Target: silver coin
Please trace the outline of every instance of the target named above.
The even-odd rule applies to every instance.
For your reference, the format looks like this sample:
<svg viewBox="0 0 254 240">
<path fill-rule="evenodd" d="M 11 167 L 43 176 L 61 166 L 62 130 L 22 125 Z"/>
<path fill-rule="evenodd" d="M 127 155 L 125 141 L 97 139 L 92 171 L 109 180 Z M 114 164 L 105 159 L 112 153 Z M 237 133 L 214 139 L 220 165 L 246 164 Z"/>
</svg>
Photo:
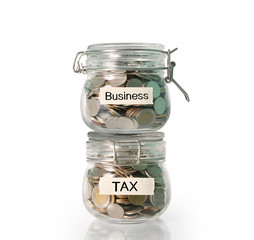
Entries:
<svg viewBox="0 0 254 240">
<path fill-rule="evenodd" d="M 104 110 L 105 105 L 101 105 L 100 107 L 100 111 L 97 116 L 98 117 L 102 118 L 102 119 L 106 120 L 112 116 L 110 113 L 109 113 L 107 108 L 105 109 Z"/>
<path fill-rule="evenodd" d="M 122 129 L 127 129 L 125 130 L 133 129 L 134 125 L 134 122 L 132 121 L 133 120 L 127 117 L 119 117 L 117 120 L 117 128 Z"/>
<path fill-rule="evenodd" d="M 108 109 L 108 110 L 111 115 L 121 117 L 121 114 L 114 110 L 115 109 L 109 108 Z"/>
<path fill-rule="evenodd" d="M 126 81 L 127 79 L 127 75 L 123 73 L 121 74 L 117 74 L 113 75 L 112 79 L 108 80 L 108 81 L 110 84 L 111 85 L 115 87 L 123 85 Z"/>
<path fill-rule="evenodd" d="M 105 123 L 106 128 L 111 129 L 116 129 L 117 127 L 117 123 L 118 117 L 113 116 L 113 117 L 108 118 L 106 122 Z"/>
<path fill-rule="evenodd" d="M 120 205 L 116 204 L 110 204 L 107 208 L 107 212 L 109 216 L 110 217 L 119 219 L 123 217 L 124 215 L 124 210 Z"/>
<path fill-rule="evenodd" d="M 133 129 L 138 129 L 139 124 L 138 123 L 136 119 L 132 118 L 133 124 Z"/>
<path fill-rule="evenodd" d="M 105 82 L 105 77 L 103 76 L 97 76 L 93 78 L 92 77 L 91 82 L 92 86 L 96 88 L 99 87 L 103 86 Z"/>
<path fill-rule="evenodd" d="M 86 109 L 87 113 L 91 116 L 96 116 L 98 114 L 100 106 L 99 101 L 94 99 L 89 99 L 87 102 Z"/>
</svg>

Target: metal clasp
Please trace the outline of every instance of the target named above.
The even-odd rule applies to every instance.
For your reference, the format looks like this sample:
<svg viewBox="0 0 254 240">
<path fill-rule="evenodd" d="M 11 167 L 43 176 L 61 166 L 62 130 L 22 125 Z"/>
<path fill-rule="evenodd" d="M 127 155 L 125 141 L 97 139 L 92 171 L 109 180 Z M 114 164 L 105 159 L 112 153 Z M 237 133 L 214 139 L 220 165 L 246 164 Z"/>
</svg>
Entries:
<svg viewBox="0 0 254 240">
<path fill-rule="evenodd" d="M 189 102 L 190 102 L 190 99 L 186 91 L 174 80 L 173 76 L 173 72 L 174 68 L 176 65 L 177 64 L 173 61 L 171 61 L 171 53 L 175 52 L 177 49 L 176 47 L 173 51 L 168 50 L 167 55 L 168 56 L 167 63 L 167 75 L 164 80 L 165 80 L 166 83 L 170 83 L 173 82 L 184 95 L 186 100 Z"/>
<path fill-rule="evenodd" d="M 141 156 L 141 144 L 140 140 L 138 140 L 130 143 L 134 144 L 133 143 L 138 145 L 137 148 L 137 150 L 136 159 L 129 160 L 129 162 L 125 162 L 125 164 L 131 164 L 136 163 L 134 164 L 138 165 L 140 164 Z M 116 140 L 110 140 L 108 141 L 112 142 L 113 148 L 113 159 L 114 157 L 113 161 L 114 165 L 119 165 L 121 162 L 122 161 L 118 159 L 117 151 L 116 146 Z M 129 151 L 135 151 L 130 149 Z"/>
<path fill-rule="evenodd" d="M 84 67 L 82 64 L 82 62 L 80 62 L 81 58 L 87 54 L 87 52 L 85 51 L 80 51 L 82 52 L 78 52 L 76 55 L 73 66 L 73 69 L 75 73 L 84 73 L 86 69 Z"/>
</svg>

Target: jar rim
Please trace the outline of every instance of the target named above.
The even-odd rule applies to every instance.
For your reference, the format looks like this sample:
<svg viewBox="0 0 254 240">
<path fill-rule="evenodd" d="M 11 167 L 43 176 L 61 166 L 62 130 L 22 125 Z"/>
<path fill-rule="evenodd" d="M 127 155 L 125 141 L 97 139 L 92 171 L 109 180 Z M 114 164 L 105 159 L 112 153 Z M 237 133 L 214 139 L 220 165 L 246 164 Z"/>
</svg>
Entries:
<svg viewBox="0 0 254 240">
<path fill-rule="evenodd" d="M 116 134 L 97 132 L 89 132 L 88 135 L 89 140 L 86 144 L 86 153 L 88 162 L 105 162 L 110 164 L 121 165 L 138 164 L 143 163 L 147 164 L 152 162 L 165 161 L 166 151 L 166 143 L 163 139 L 165 133 L 159 132 L 148 133 L 130 134 Z"/>
<path fill-rule="evenodd" d="M 143 141 L 158 141 L 163 140 L 163 139 L 165 135 L 163 132 L 149 132 L 141 133 L 121 134 L 115 134 L 111 133 L 99 132 L 94 131 L 92 132 L 88 132 L 88 136 L 89 140 L 97 140 L 101 141 L 105 140 L 121 142 L 124 143 L 124 142 Z"/>
<path fill-rule="evenodd" d="M 152 43 L 134 42 L 122 42 L 118 43 L 101 43 L 89 45 L 87 49 L 90 50 L 97 50 L 122 49 L 141 49 L 160 50 L 164 50 L 164 45 L 159 43 Z"/>
</svg>

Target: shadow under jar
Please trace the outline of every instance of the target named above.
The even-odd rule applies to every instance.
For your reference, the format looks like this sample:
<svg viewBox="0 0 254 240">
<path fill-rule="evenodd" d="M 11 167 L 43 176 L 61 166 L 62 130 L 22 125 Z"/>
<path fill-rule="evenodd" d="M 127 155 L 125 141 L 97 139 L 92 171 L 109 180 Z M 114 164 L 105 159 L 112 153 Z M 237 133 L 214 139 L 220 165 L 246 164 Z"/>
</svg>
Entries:
<svg viewBox="0 0 254 240">
<path fill-rule="evenodd" d="M 98 218 L 109 222 L 124 223 L 139 223 L 154 219 L 158 217 L 165 211 L 169 204 L 171 196 L 170 187 L 170 183 L 165 164 L 165 141 L 163 141 L 164 134 L 160 132 L 123 135 L 115 135 L 108 133 L 88 132 L 89 141 L 87 143 L 87 159 L 88 165 L 83 184 L 83 198 L 85 206 L 90 213 Z"/>
<path fill-rule="evenodd" d="M 117 43 L 113 44 L 100 44 L 90 45 L 86 52 L 79 52 L 76 57 L 74 64 L 74 71 L 79 72 L 86 73 L 87 78 L 81 96 L 81 112 L 84 121 L 92 130 L 115 133 L 130 133 L 151 131 L 155 131 L 159 129 L 165 124 L 169 117 L 170 113 L 170 98 L 167 86 L 167 82 L 174 82 L 173 73 L 174 62 L 170 62 L 170 55 L 173 51 L 164 51 L 164 46 L 160 44 L 130 43 Z M 83 65 L 81 60 L 86 56 L 86 61 Z M 167 71 L 167 77 L 164 76 Z"/>
</svg>

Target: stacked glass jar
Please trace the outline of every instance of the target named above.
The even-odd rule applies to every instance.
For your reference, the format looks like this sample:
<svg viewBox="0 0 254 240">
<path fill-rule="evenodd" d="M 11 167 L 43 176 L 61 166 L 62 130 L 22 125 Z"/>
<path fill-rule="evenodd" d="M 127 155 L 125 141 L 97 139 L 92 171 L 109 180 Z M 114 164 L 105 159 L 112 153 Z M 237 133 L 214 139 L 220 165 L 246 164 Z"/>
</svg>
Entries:
<svg viewBox="0 0 254 240">
<path fill-rule="evenodd" d="M 163 45 L 159 44 L 131 43 L 117 43 L 115 44 L 97 44 L 89 46 L 86 52 L 79 52 L 76 56 L 74 64 L 74 71 L 78 73 L 85 73 L 87 77 L 81 96 L 81 111 L 83 119 L 87 125 L 95 131 L 88 133 L 87 152 L 88 167 L 85 175 L 83 187 L 83 197 L 84 203 L 89 212 L 99 218 L 110 222 L 129 223 L 143 222 L 157 217 L 164 212 L 170 202 L 170 182 L 164 165 L 165 157 L 165 141 L 163 141 L 164 134 L 160 132 L 155 132 L 165 124 L 170 114 L 170 98 L 166 83 L 174 82 L 189 102 L 189 96 L 173 78 L 173 70 L 175 63 L 171 61 L 171 54 L 177 49 L 165 51 Z M 81 63 L 86 58 L 85 64 Z"/>
</svg>

